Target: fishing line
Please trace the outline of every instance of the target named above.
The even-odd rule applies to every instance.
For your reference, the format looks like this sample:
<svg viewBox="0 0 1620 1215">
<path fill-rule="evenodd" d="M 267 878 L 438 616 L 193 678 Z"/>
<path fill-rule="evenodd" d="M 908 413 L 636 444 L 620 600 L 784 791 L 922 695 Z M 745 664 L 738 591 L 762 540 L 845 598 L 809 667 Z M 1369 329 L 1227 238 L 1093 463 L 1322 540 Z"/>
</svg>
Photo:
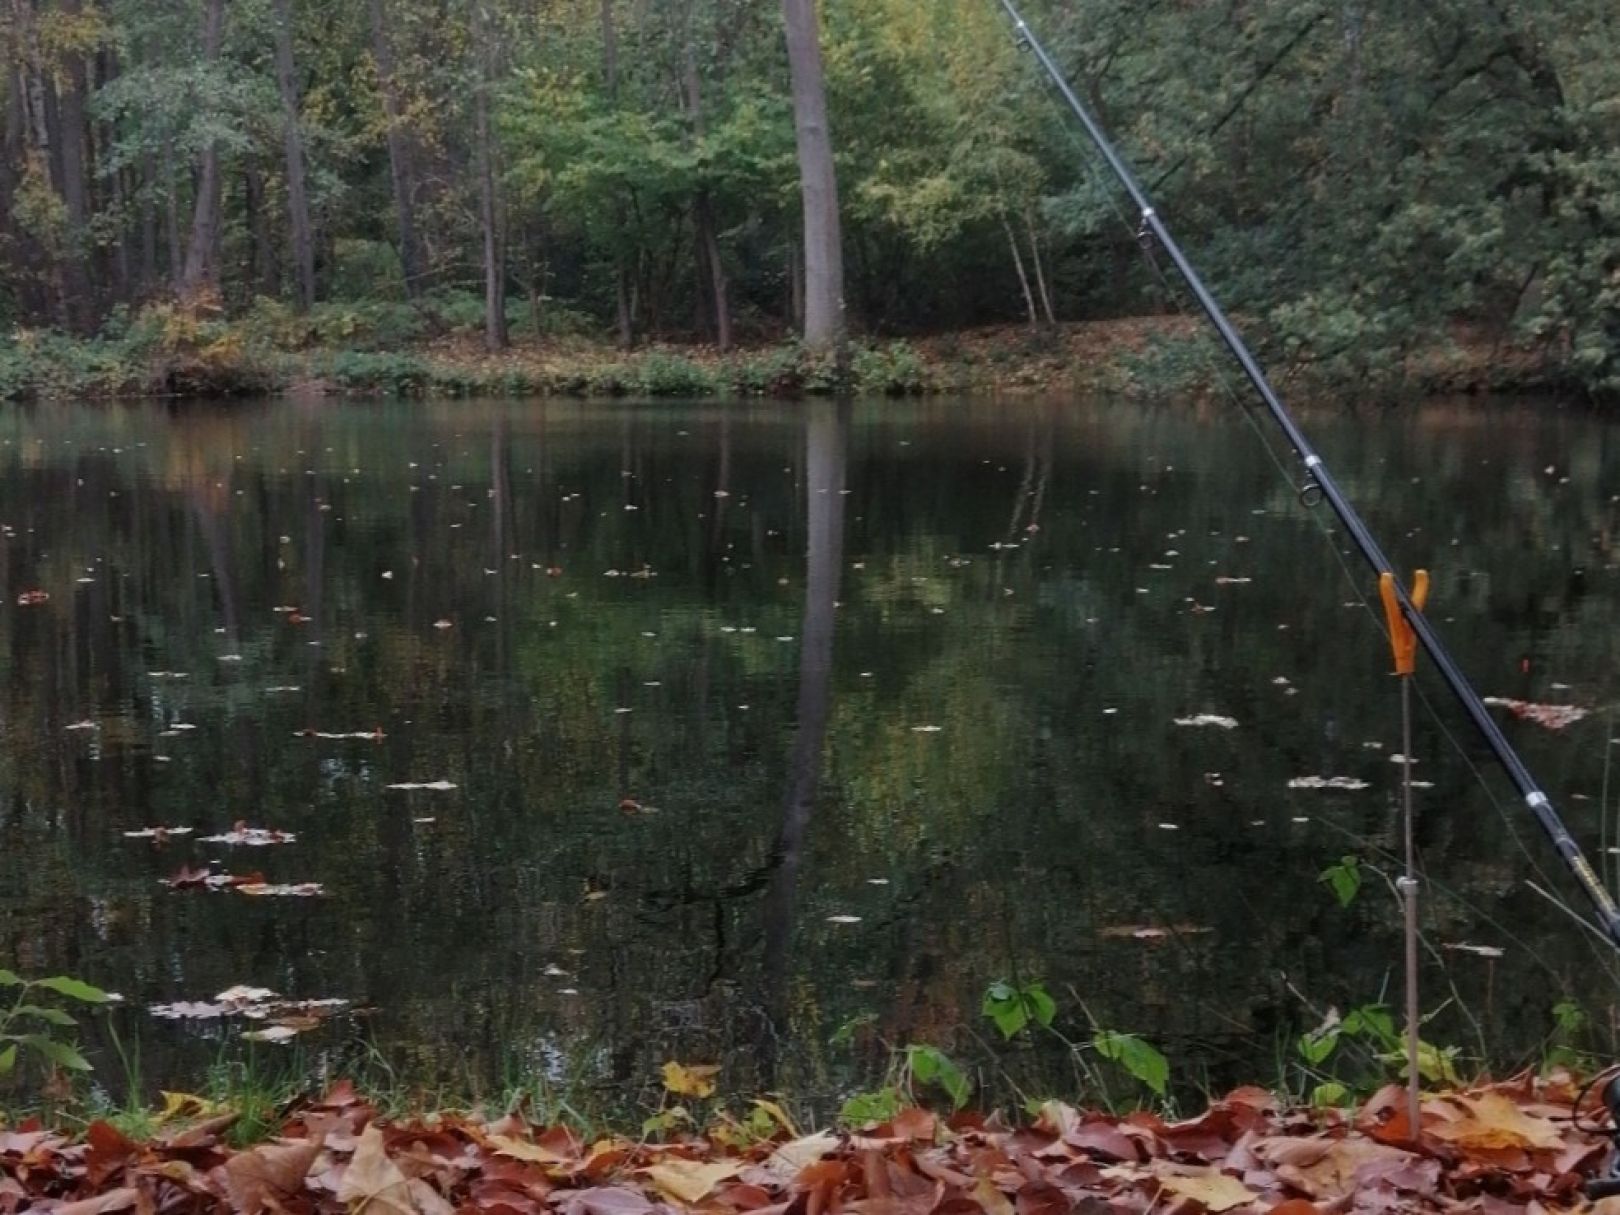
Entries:
<svg viewBox="0 0 1620 1215">
<path fill-rule="evenodd" d="M 1307 500 L 1310 484 L 1301 487 L 1257 418 L 1250 401 L 1236 390 L 1207 330 L 1198 324 L 1154 255 L 1151 241 L 1142 241 L 1140 229 L 1134 227 L 1091 156 L 1082 154 L 1078 159 L 1093 194 L 1106 198 L 1118 223 L 1131 234 L 1160 291 L 1161 297 L 1189 327 L 1190 345 L 1202 360 L 1208 377 L 1238 411 L 1282 480 L 1306 508 L 1305 514 L 1322 537 L 1343 574 L 1348 587 L 1380 638 L 1388 642 L 1388 629 L 1347 560 L 1332 525 L 1322 518 Z M 1517 848 L 1539 878 L 1550 887 L 1555 883 L 1518 831 L 1512 814 L 1497 796 L 1485 776 L 1449 727 L 1420 683 L 1415 689 L 1426 716 L 1463 762 L 1470 776 L 1477 782 Z M 1086 148 L 1072 129 L 1064 126 L 1064 134 L 1083 154 Z M 1576 914 L 1565 904 L 1559 904 L 1567 913 Z"/>
<path fill-rule="evenodd" d="M 1176 241 L 1113 144 L 1021 16 L 1012 0 L 999 0 L 1013 22 L 1018 40 L 1032 51 L 1119 182 L 1140 210 L 1142 237 L 1150 235 L 1171 260 L 1184 283 L 1305 466 L 1310 486 L 1330 508 L 1374 573 L 1390 573 L 1391 563 L 1267 378 L 1255 358 Z M 1389 574 L 1397 608 L 1444 681 L 1520 793 L 1525 803 L 1591 902 L 1611 941 L 1620 946 L 1620 910 L 1542 789 L 1451 656 L 1440 637 L 1412 601 L 1403 583 Z"/>
</svg>

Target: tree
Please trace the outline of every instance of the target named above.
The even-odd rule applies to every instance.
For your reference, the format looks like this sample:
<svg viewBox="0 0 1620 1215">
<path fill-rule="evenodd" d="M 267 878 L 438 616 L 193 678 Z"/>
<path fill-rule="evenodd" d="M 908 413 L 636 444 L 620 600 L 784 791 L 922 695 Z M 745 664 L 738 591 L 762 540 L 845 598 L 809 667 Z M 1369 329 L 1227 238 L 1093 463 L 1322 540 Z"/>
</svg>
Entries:
<svg viewBox="0 0 1620 1215">
<path fill-rule="evenodd" d="M 283 109 L 287 200 L 299 307 L 305 311 L 313 305 L 316 293 L 314 239 L 311 223 L 302 135 L 300 127 L 299 94 L 294 57 L 291 0 L 274 0 L 274 18 L 276 26 L 276 76 Z"/>
<path fill-rule="evenodd" d="M 812 347 L 840 346 L 845 336 L 843 248 L 836 174 L 832 150 L 815 0 L 782 0 L 801 184 L 804 233 L 804 340 Z"/>
<path fill-rule="evenodd" d="M 206 289 L 217 288 L 222 192 L 219 140 L 210 136 L 203 147 L 198 175 L 191 231 L 180 285 L 182 296 L 193 297 Z M 220 60 L 223 41 L 226 0 L 205 0 L 202 35 L 202 57 L 205 68 L 213 68 Z"/>
<path fill-rule="evenodd" d="M 485 0 L 473 0 L 473 39 L 475 79 L 473 83 L 474 131 L 483 255 L 485 322 L 485 345 L 492 352 L 505 348 L 509 343 L 506 313 L 506 301 L 503 220 L 499 193 L 496 161 L 497 153 L 490 120 L 490 95 L 494 74 L 494 42 Z"/>
</svg>

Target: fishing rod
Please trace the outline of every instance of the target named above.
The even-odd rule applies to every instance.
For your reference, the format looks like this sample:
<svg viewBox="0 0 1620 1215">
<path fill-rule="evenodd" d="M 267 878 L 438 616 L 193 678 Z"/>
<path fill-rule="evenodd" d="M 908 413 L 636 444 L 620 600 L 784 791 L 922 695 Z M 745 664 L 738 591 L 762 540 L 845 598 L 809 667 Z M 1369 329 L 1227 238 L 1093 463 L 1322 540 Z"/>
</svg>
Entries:
<svg viewBox="0 0 1620 1215">
<path fill-rule="evenodd" d="M 1391 563 L 1267 378 L 1259 364 L 1169 230 L 1129 166 L 1010 0 L 999 0 L 1014 26 L 1016 39 L 1034 55 L 1140 213 L 1140 240 L 1154 242 L 1167 254 L 1185 284 L 1304 465 L 1308 479 L 1300 497 L 1309 504 L 1315 498 L 1326 502 L 1376 576 L 1390 578 L 1394 603 L 1447 685 L 1595 908 L 1601 930 L 1611 943 L 1620 948 L 1620 910 L 1543 790 L 1510 743 L 1401 580 L 1393 574 Z"/>
</svg>

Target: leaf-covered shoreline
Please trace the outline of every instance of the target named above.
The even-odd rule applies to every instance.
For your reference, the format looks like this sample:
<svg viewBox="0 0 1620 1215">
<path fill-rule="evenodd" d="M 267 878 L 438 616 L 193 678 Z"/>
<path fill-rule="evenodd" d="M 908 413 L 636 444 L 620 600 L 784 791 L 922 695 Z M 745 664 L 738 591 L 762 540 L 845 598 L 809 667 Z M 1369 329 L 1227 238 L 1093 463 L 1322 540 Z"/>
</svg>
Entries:
<svg viewBox="0 0 1620 1215">
<path fill-rule="evenodd" d="M 1403 1089 L 1385 1088 L 1354 1109 L 1289 1109 L 1258 1087 L 1235 1090 L 1194 1117 L 1171 1121 L 1145 1110 L 1118 1117 L 1049 1101 L 1024 1125 L 969 1110 L 947 1117 L 916 1106 L 860 1129 L 805 1133 L 775 1102 L 759 1101 L 769 1133 L 752 1133 L 723 1116 L 705 1132 L 659 1142 L 608 1135 L 590 1140 L 563 1125 L 535 1126 L 520 1108 L 500 1115 L 456 1111 L 387 1119 L 346 1081 L 288 1110 L 274 1139 L 237 1151 L 224 1142 L 236 1115 L 193 1106 L 142 1143 L 99 1121 L 78 1137 L 29 1122 L 0 1134 L 0 1212 L 371 1212 L 401 1215 L 489 1212 L 493 1215 L 665 1215 L 673 1211 L 818 1215 L 847 1210 L 885 1215 L 1062 1215 L 1066 1212 L 1269 1212 L 1273 1213 L 1427 1211 L 1488 1215 L 1580 1208 L 1582 1180 L 1602 1166 L 1606 1140 L 1570 1117 L 1578 1086 L 1566 1072 L 1427 1096 L 1416 1135 L 1407 1121 Z"/>
</svg>

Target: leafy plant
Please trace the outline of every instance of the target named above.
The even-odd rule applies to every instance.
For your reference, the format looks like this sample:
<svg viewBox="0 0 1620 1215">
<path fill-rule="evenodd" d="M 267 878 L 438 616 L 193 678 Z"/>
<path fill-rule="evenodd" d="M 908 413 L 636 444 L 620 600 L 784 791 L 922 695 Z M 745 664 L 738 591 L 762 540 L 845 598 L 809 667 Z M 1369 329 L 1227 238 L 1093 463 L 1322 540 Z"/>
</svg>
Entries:
<svg viewBox="0 0 1620 1215">
<path fill-rule="evenodd" d="M 899 1089 L 893 1085 L 886 1085 L 880 1088 L 856 1094 L 844 1101 L 839 1112 L 839 1120 L 847 1125 L 858 1126 L 890 1120 L 903 1108 L 904 1101 Z"/>
<path fill-rule="evenodd" d="M 1036 980 L 1021 987 L 1005 980 L 992 983 L 985 993 L 981 1007 L 982 1014 L 992 1020 L 1005 1039 L 1011 1039 L 1033 1022 L 1047 1028 L 1051 1026 L 1056 1013 L 1056 1003 L 1041 982 Z"/>
<path fill-rule="evenodd" d="M 1100 1056 L 1117 1064 L 1162 1099 L 1167 1093 L 1169 1074 L 1168 1059 L 1149 1043 L 1135 1035 L 1100 1029 L 1094 1036 L 1092 1044 Z"/>
<path fill-rule="evenodd" d="M 1353 903 L 1359 892 L 1363 881 L 1358 858 L 1352 855 L 1343 856 L 1340 862 L 1323 870 L 1318 880 L 1329 885 L 1341 907 L 1347 907 Z"/>
<path fill-rule="evenodd" d="M 83 981 L 65 976 L 27 981 L 12 971 L 0 969 L 0 988 L 16 989 L 16 998 L 9 1008 L 0 1010 L 0 1077 L 10 1073 L 17 1067 L 20 1051 L 26 1051 L 44 1063 L 74 1071 L 90 1071 L 91 1066 L 74 1044 L 55 1031 L 74 1028 L 78 1023 L 72 1015 L 50 1003 L 40 1003 L 53 995 L 74 1002 L 88 1004 L 106 1004 L 112 999 L 107 993 Z"/>
<path fill-rule="evenodd" d="M 907 1048 L 906 1057 L 907 1067 L 913 1079 L 924 1084 L 934 1084 L 945 1091 L 957 1110 L 963 1107 L 971 1094 L 971 1083 L 955 1062 L 935 1047 L 913 1044 Z"/>
</svg>

